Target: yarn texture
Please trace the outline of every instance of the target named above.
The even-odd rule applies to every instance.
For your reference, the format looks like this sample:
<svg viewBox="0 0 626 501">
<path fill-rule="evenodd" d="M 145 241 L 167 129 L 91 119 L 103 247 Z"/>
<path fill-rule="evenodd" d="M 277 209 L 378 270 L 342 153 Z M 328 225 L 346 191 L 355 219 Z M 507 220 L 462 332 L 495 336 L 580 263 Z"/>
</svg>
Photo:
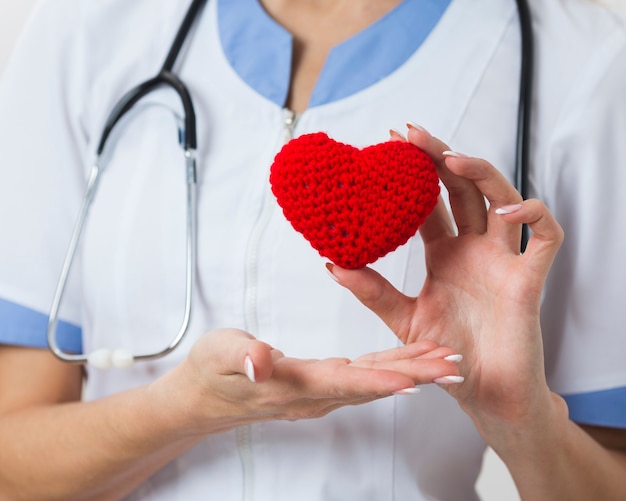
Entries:
<svg viewBox="0 0 626 501">
<path fill-rule="evenodd" d="M 360 149 L 334 140 L 322 132 L 303 135 L 288 142 L 275 157 L 270 173 L 271 189 L 286 218 L 296 231 L 300 232 L 318 253 L 341 267 L 352 269 L 362 268 L 391 252 L 411 238 L 434 208 L 440 191 L 438 176 L 432 159 L 418 147 L 408 142 L 389 141 Z"/>
</svg>

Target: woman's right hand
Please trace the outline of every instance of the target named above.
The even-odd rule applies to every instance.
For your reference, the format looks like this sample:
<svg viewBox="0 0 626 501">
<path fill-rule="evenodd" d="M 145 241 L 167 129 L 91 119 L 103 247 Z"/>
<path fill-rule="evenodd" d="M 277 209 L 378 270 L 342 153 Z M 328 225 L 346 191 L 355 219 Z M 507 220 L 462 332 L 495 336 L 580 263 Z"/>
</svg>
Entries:
<svg viewBox="0 0 626 501">
<path fill-rule="evenodd" d="M 366 354 L 352 361 L 345 358 L 330 358 L 321 360 L 292 358 L 243 331 L 235 329 L 220 329 L 206 334 L 197 341 L 186 360 L 171 373 L 157 382 L 170 409 L 175 410 L 177 421 L 187 433 L 194 435 L 221 432 L 242 424 L 268 420 L 295 420 L 321 417 L 342 406 L 359 404 L 395 394 L 411 394 L 417 392 L 416 385 L 431 383 L 436 378 L 459 374 L 456 364 L 459 357 L 445 358 L 455 354 L 450 348 L 442 347 L 431 341 L 422 341 L 380 352 Z"/>
</svg>

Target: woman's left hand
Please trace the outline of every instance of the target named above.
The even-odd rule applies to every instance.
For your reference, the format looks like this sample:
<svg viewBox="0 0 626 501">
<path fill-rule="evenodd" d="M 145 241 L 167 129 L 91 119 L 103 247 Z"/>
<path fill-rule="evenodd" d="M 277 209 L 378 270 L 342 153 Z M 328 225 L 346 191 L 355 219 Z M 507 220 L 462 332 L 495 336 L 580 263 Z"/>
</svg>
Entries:
<svg viewBox="0 0 626 501">
<path fill-rule="evenodd" d="M 447 189 L 456 231 L 442 200 L 420 229 L 425 248 L 427 276 L 418 298 L 405 296 L 372 269 L 348 270 L 329 265 L 331 271 L 341 284 L 378 315 L 405 344 L 426 338 L 452 348 L 465 357 L 459 368 L 466 379 L 453 378 L 439 380 L 473 418 L 479 429 L 539 417 L 533 410 L 547 409 L 557 401 L 547 387 L 544 372 L 542 344 L 539 316 L 542 291 L 547 274 L 563 239 L 562 229 L 544 205 L 537 200 L 523 200 L 512 185 L 488 162 L 450 152 L 447 146 L 419 127 L 409 126 L 408 140 L 423 149 L 434 159 L 441 179 Z M 533 234 L 524 253 L 520 254 L 521 226 L 528 223 Z M 395 133 L 394 140 L 406 140 Z"/>
</svg>

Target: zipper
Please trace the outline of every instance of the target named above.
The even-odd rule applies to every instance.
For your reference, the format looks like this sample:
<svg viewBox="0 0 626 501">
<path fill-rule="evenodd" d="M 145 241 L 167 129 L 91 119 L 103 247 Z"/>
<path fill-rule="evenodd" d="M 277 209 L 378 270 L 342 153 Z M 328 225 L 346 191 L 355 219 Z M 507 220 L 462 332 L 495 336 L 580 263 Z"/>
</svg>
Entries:
<svg viewBox="0 0 626 501">
<path fill-rule="evenodd" d="M 266 190 L 262 196 L 261 211 L 252 230 L 246 258 L 245 320 L 246 329 L 255 336 L 258 329 L 257 297 L 258 277 L 258 254 L 259 248 L 272 213 L 273 201 L 269 194 L 269 190 Z M 291 139 L 293 138 L 299 115 L 288 109 L 283 109 L 283 140 L 280 145 L 281 147 Z"/>
<path fill-rule="evenodd" d="M 258 280 L 258 257 L 260 245 L 271 217 L 273 202 L 268 193 L 264 191 L 261 211 L 253 228 L 246 256 L 245 317 L 245 327 L 247 331 L 256 336 L 258 331 L 258 306 L 257 302 Z M 254 469 L 251 442 L 251 425 L 245 425 L 237 428 L 237 444 L 242 467 L 243 479 L 243 501 L 253 501 Z M 281 147 L 294 137 L 295 129 L 300 115 L 286 108 L 283 111 L 283 138 Z"/>
<path fill-rule="evenodd" d="M 293 111 L 289 109 L 285 108 L 283 111 L 284 115 L 284 130 L 285 132 L 283 145 L 293 138 L 295 129 L 300 115 Z"/>
<path fill-rule="evenodd" d="M 245 425 L 237 428 L 237 445 L 241 462 L 243 481 L 243 492 L 242 499 L 245 501 L 252 501 L 253 497 L 253 481 L 254 477 L 252 456 L 250 440 L 250 425 Z"/>
</svg>

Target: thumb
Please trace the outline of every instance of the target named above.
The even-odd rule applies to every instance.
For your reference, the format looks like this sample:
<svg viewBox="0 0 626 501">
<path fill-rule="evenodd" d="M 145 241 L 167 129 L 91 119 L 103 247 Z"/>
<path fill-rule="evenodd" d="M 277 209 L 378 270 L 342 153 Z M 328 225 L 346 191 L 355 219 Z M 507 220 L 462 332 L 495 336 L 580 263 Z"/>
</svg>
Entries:
<svg viewBox="0 0 626 501">
<path fill-rule="evenodd" d="M 346 269 L 327 262 L 326 267 L 337 282 L 352 292 L 358 300 L 378 316 L 396 333 L 401 332 L 403 323 L 410 318 L 414 309 L 416 299 L 407 296 L 400 292 L 387 280 L 371 268 L 365 268 L 353 270 Z"/>
<path fill-rule="evenodd" d="M 203 348 L 210 351 L 221 361 L 220 365 L 223 373 L 239 373 L 247 376 L 250 381 L 258 383 L 264 382 L 270 378 L 274 369 L 273 354 L 278 350 L 273 350 L 271 346 L 254 338 L 250 333 L 238 329 L 227 328 L 214 331 L 210 337 L 209 345 Z"/>
<path fill-rule="evenodd" d="M 266 343 L 253 339 L 247 345 L 246 353 L 243 358 L 243 372 L 251 382 L 260 383 L 267 381 L 273 373 L 274 365 L 272 353 L 279 353 Z"/>
</svg>

